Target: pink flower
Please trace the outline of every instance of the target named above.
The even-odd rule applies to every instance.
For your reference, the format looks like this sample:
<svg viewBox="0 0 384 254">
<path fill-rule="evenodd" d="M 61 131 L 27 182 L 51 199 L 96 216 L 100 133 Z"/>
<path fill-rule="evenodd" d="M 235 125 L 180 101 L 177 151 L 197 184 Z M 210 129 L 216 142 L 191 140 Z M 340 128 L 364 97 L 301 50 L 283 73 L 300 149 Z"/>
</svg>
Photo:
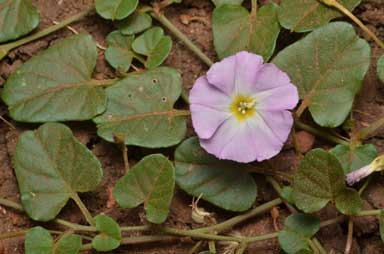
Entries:
<svg viewBox="0 0 384 254">
<path fill-rule="evenodd" d="M 264 64 L 261 56 L 243 51 L 224 59 L 220 62 L 214 64 L 207 73 L 208 74 L 197 79 L 190 93 L 190 107 L 192 118 L 193 126 L 199 137 L 201 146 L 208 152 L 221 159 L 226 159 L 244 163 L 268 159 L 279 153 L 290 132 L 293 122 L 292 114 L 287 110 L 294 108 L 298 101 L 298 93 L 296 88 L 290 81 L 288 75 L 270 63 Z"/>
<path fill-rule="evenodd" d="M 346 180 L 348 184 L 348 185 L 352 185 L 358 182 L 362 179 L 368 176 L 374 172 L 382 171 L 384 168 L 384 155 L 379 155 L 381 156 L 376 157 L 371 163 L 361 168 L 351 172 L 346 175 Z"/>
</svg>

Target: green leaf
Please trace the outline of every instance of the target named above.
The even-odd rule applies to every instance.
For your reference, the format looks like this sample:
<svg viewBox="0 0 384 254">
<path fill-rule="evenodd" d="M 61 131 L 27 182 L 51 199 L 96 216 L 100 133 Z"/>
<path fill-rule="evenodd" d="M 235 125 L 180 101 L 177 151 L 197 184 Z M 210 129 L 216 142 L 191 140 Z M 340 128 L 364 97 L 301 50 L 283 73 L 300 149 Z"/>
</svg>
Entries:
<svg viewBox="0 0 384 254">
<path fill-rule="evenodd" d="M 137 38 L 135 40 L 132 45 L 133 50 L 138 53 L 147 56 L 147 59 L 145 65 L 147 68 L 152 69 L 157 67 L 162 64 L 169 54 L 171 50 L 172 46 L 172 41 L 169 36 L 165 36 L 162 28 L 158 27 L 154 27 L 144 33 Z"/>
<path fill-rule="evenodd" d="M 383 242 L 384 242 L 384 210 L 381 210 L 380 214 L 378 218 L 379 218 L 380 233 L 380 237 Z"/>
<path fill-rule="evenodd" d="M 117 26 L 122 34 L 125 35 L 131 35 L 142 32 L 152 26 L 152 19 L 150 15 L 146 13 L 144 13 L 136 12 L 136 13 L 121 21 L 117 23 Z"/>
<path fill-rule="evenodd" d="M 293 204 L 294 204 L 293 190 L 291 186 L 284 186 L 282 189 L 280 194 L 282 198 L 288 202 L 288 203 Z"/>
<path fill-rule="evenodd" d="M 119 224 L 110 217 L 102 214 L 95 217 L 96 228 L 100 233 L 93 238 L 92 243 L 92 247 L 98 251 L 108 251 L 116 249 L 120 246 L 121 236 L 121 230 Z"/>
<path fill-rule="evenodd" d="M 253 178 L 246 170 L 246 165 L 232 162 L 219 160 L 205 152 L 200 146 L 197 138 L 193 137 L 186 140 L 176 149 L 175 154 L 176 178 L 176 182 L 178 186 L 189 194 L 198 197 L 202 194 L 203 199 L 224 209 L 234 211 L 244 211 L 250 208 L 255 201 L 257 194 L 257 188 Z"/>
<path fill-rule="evenodd" d="M 28 254 L 78 254 L 82 246 L 82 241 L 80 236 L 75 234 L 65 235 L 61 238 L 60 238 L 56 244 L 49 232 L 49 231 L 39 226 L 29 229 L 26 235 L 25 246 L 25 253 Z"/>
<path fill-rule="evenodd" d="M 217 7 L 218 7 L 225 4 L 236 5 L 241 5 L 243 1 L 244 0 L 212 0 L 212 1 L 216 6 Z"/>
<path fill-rule="evenodd" d="M 39 226 L 38 227 L 34 227 L 29 230 L 26 234 L 25 245 L 25 253 L 28 254 L 51 254 L 53 253 L 52 248 L 54 244 L 53 238 L 51 236 L 49 232 L 45 229 Z"/>
<path fill-rule="evenodd" d="M 384 81 L 384 55 L 382 56 L 381 56 L 377 64 L 377 69 L 379 77 L 383 83 Z"/>
<path fill-rule="evenodd" d="M 292 81 L 298 88 L 300 97 L 303 101 L 304 107 L 308 107 L 315 121 L 320 125 L 326 127 L 336 127 L 342 124 L 351 110 L 354 98 L 361 86 L 362 82 L 370 64 L 370 48 L 368 43 L 364 40 L 359 38 L 350 24 L 343 22 L 333 22 L 314 31 L 303 39 L 289 46 L 280 52 L 273 61 L 279 68 L 288 73 Z"/>
<path fill-rule="evenodd" d="M 328 6 L 318 0 L 282 0 L 280 6 L 278 13 L 279 23 L 285 28 L 295 32 L 307 32 L 315 29 L 326 24 L 331 20 L 335 18 L 341 17 L 344 15 L 336 9 Z M 339 0 L 337 1 L 351 11 L 360 4 L 361 0 Z"/>
<path fill-rule="evenodd" d="M 305 155 L 294 178 L 293 191 L 294 200 L 297 207 L 307 213 L 315 212 L 321 209 L 330 201 L 336 202 L 335 203 L 340 212 L 347 214 L 352 214 L 361 209 L 361 199 L 356 191 L 345 186 L 344 173 L 341 165 L 336 157 L 322 149 L 314 149 Z"/>
<path fill-rule="evenodd" d="M 132 60 L 134 56 L 134 52 L 132 52 L 131 45 L 134 39 L 134 36 L 126 36 L 122 35 L 119 31 L 113 31 L 107 36 L 107 40 L 108 46 L 105 52 L 105 57 L 108 62 L 112 67 L 116 69 L 120 69 L 125 72 L 129 70 Z"/>
<path fill-rule="evenodd" d="M 37 9 L 30 0 L 0 0 L 0 43 L 16 39 L 24 35 L 29 33 L 37 27 L 39 23 L 39 13 Z"/>
<path fill-rule="evenodd" d="M 69 121 L 76 120 L 88 120 L 101 113 L 105 110 L 106 102 L 106 98 L 105 93 L 102 87 L 97 87 L 92 83 L 91 76 L 96 63 L 97 54 L 96 45 L 90 35 L 84 34 L 69 37 L 57 43 L 53 46 L 39 54 L 33 57 L 22 65 L 19 69 L 10 76 L 5 85 L 2 96 L 4 102 L 8 105 L 11 117 L 17 121 L 32 122 Z"/>
<path fill-rule="evenodd" d="M 320 222 L 319 218 L 312 215 L 302 214 L 293 214 L 288 217 L 285 221 L 285 226 L 283 230 L 279 232 L 278 237 L 279 243 L 282 248 L 285 252 L 289 254 L 306 253 L 312 253 L 312 250 L 309 245 L 308 241 L 320 228 Z"/>
<path fill-rule="evenodd" d="M 27 213 L 32 219 L 40 221 L 46 221 L 54 219 L 70 198 L 77 196 L 77 192 L 87 192 L 92 190 L 100 183 L 102 176 L 102 171 L 100 163 L 92 153 L 83 145 L 75 139 L 70 129 L 63 124 L 55 123 L 46 123 L 38 128 L 36 131 L 27 131 L 20 135 L 16 148 L 15 154 L 13 158 L 13 162 L 21 196 L 23 207 Z"/>
<path fill-rule="evenodd" d="M 175 181 L 175 169 L 172 163 L 167 158 L 160 154 L 153 154 L 146 157 L 139 162 L 124 176 L 117 182 L 113 192 L 114 197 L 121 207 L 126 208 L 133 208 L 143 203 L 146 213 L 146 217 L 150 222 L 159 224 L 164 222 L 168 215 L 171 202 L 173 196 Z"/>
<path fill-rule="evenodd" d="M 339 161 L 343 168 L 345 174 L 347 174 L 371 163 L 378 155 L 377 151 L 375 146 L 371 144 L 366 144 L 368 145 L 363 145 L 354 147 L 351 151 L 350 146 L 342 145 L 338 145 L 329 151 L 334 155 Z"/>
<path fill-rule="evenodd" d="M 135 11 L 138 5 L 139 1 L 140 0 L 96 0 L 95 3 L 96 10 L 99 15 L 106 19 L 115 20 L 119 20 L 123 19 L 127 17 Z"/>
<path fill-rule="evenodd" d="M 267 61 L 272 55 L 275 49 L 276 41 L 280 31 L 280 27 L 277 18 L 278 5 L 271 3 L 261 7 L 254 18 L 244 7 L 237 5 L 224 5 L 214 9 L 212 25 L 214 40 L 214 45 L 217 53 L 220 59 L 233 55 L 239 51 L 246 50 L 263 56 L 264 60 Z"/>
<path fill-rule="evenodd" d="M 180 75 L 176 70 L 166 67 L 161 67 L 147 72 L 131 74 L 126 78 L 106 89 L 108 100 L 107 110 L 100 116 L 95 118 L 93 122 L 97 123 L 98 131 L 98 135 L 108 141 L 113 142 L 115 134 L 125 138 L 125 145 L 133 145 L 152 148 L 166 147 L 174 145 L 180 142 L 186 134 L 186 121 L 182 116 L 186 112 L 173 109 L 174 104 L 181 94 L 181 79 Z"/>
</svg>

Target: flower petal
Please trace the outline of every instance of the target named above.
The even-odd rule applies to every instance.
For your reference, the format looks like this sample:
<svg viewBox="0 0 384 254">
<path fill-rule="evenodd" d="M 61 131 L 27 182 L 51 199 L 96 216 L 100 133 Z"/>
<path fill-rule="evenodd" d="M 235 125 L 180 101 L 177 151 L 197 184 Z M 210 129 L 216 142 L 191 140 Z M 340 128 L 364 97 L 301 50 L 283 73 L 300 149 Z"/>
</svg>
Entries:
<svg viewBox="0 0 384 254">
<path fill-rule="evenodd" d="M 297 104 L 299 99 L 298 96 L 298 92 L 295 86 L 290 84 L 291 85 L 282 86 L 260 92 L 255 95 L 255 98 L 257 102 L 257 109 L 266 110 L 280 110 L 293 109 Z"/>
<path fill-rule="evenodd" d="M 208 139 L 212 137 L 212 136 L 224 121 L 231 117 L 231 114 L 228 112 L 219 111 L 213 108 L 197 104 L 192 104 L 190 107 L 193 127 L 198 136 L 203 139 Z"/>
<path fill-rule="evenodd" d="M 242 95 L 247 95 L 253 91 L 253 87 L 256 83 L 259 74 L 258 74 L 263 65 L 263 58 L 258 55 L 244 51 L 243 51 L 236 54 L 235 85 L 236 93 Z"/>
<path fill-rule="evenodd" d="M 292 85 L 289 77 L 286 73 L 282 71 L 275 65 L 271 63 L 268 63 L 263 65 L 261 69 L 259 70 L 257 75 L 257 79 L 253 87 L 253 92 L 260 92 L 273 89 L 277 87 Z"/>
<path fill-rule="evenodd" d="M 208 82 L 229 96 L 232 96 L 235 86 L 235 74 L 236 60 L 236 56 L 232 56 L 225 58 L 221 61 L 214 64 L 211 67 L 207 73 L 207 78 Z"/>
<path fill-rule="evenodd" d="M 358 182 L 369 175 L 374 172 L 373 168 L 371 164 L 368 165 L 363 167 L 357 170 L 351 172 L 346 175 L 346 180 L 348 184 L 348 185 L 352 185 Z"/>
</svg>

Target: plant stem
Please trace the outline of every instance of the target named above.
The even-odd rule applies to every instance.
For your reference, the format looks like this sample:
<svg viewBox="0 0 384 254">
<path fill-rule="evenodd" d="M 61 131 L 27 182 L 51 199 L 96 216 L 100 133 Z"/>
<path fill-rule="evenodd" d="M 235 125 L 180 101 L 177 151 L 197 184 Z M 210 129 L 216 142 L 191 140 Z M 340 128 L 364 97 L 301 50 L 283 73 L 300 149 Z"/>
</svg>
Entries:
<svg viewBox="0 0 384 254">
<path fill-rule="evenodd" d="M 216 248 L 215 241 L 209 241 L 208 244 L 210 254 L 216 254 Z"/>
<path fill-rule="evenodd" d="M 99 80 L 93 79 L 89 81 L 90 84 L 96 86 L 100 86 L 104 87 L 113 85 L 120 79 L 114 78 L 116 79 L 109 79 Z"/>
<path fill-rule="evenodd" d="M 74 223 L 69 222 L 65 220 L 59 219 L 55 219 L 55 221 L 56 223 L 67 227 L 72 229 L 76 231 L 94 232 L 97 232 L 97 229 L 93 226 L 87 226 Z"/>
<path fill-rule="evenodd" d="M 95 226 L 95 222 L 92 215 L 91 214 L 84 204 L 80 198 L 77 193 L 75 193 L 71 195 L 71 197 L 75 202 L 84 216 L 87 221 L 91 226 Z"/>
<path fill-rule="evenodd" d="M 321 254 L 327 254 L 327 252 L 324 248 L 320 242 L 317 238 L 313 238 L 312 240 L 313 242 L 316 246 L 320 253 Z"/>
<path fill-rule="evenodd" d="M 384 117 L 383 117 L 372 123 L 367 127 L 362 129 L 357 133 L 357 137 L 359 140 L 363 140 L 370 136 L 373 133 L 380 129 L 384 126 Z"/>
<path fill-rule="evenodd" d="M 88 15 L 94 10 L 94 6 L 92 6 L 92 7 L 86 10 L 66 19 L 52 26 L 46 28 L 29 36 L 16 41 L 1 45 L 0 46 L 0 60 L 7 55 L 8 52 L 13 49 L 30 42 L 41 38 L 52 33 L 65 27 L 70 24 L 75 22 L 83 18 Z"/>
<path fill-rule="evenodd" d="M 236 254 L 242 254 L 246 251 L 247 247 L 247 243 L 241 243 L 239 247 L 236 251 Z"/>
<path fill-rule="evenodd" d="M 348 229 L 347 240 L 346 244 L 345 251 L 344 253 L 346 254 L 350 254 L 352 248 L 353 238 L 353 221 L 351 217 L 349 217 L 348 224 Z"/>
<path fill-rule="evenodd" d="M 320 223 L 320 227 L 325 227 L 330 225 L 339 223 L 344 221 L 346 217 L 342 215 L 337 217 L 336 217 L 332 219 L 330 219 L 326 221 L 324 221 Z"/>
<path fill-rule="evenodd" d="M 22 212 L 24 211 L 22 206 L 21 205 L 17 203 L 0 197 L 0 205 L 1 205 L 12 208 L 15 210 L 20 211 L 18 212 Z"/>
<path fill-rule="evenodd" d="M 29 230 L 22 230 L 20 231 L 12 232 L 1 234 L 0 235 L 0 240 L 2 240 L 6 239 L 13 238 L 21 236 L 24 236 L 27 232 Z"/>
<path fill-rule="evenodd" d="M 300 129 L 304 130 L 314 135 L 322 138 L 333 143 L 350 146 L 349 145 L 349 140 L 347 139 L 342 139 L 336 136 L 332 135 L 327 132 L 320 130 L 305 124 L 298 120 L 295 120 L 295 126 Z"/>
<path fill-rule="evenodd" d="M 162 24 L 168 29 L 179 39 L 193 52 L 206 64 L 209 66 L 213 66 L 213 63 L 189 38 L 185 35 L 175 26 L 168 20 L 164 14 L 155 10 L 153 10 L 150 15 Z"/>
<path fill-rule="evenodd" d="M 149 225 L 145 225 L 141 226 L 133 226 L 125 227 L 121 227 L 121 231 L 127 232 L 138 231 L 148 231 L 153 229 L 154 228 Z"/>
<path fill-rule="evenodd" d="M 282 199 L 278 198 L 263 204 L 255 208 L 244 214 L 239 215 L 232 218 L 221 223 L 211 226 L 190 230 L 191 232 L 200 233 L 205 233 L 214 231 L 215 232 L 222 232 L 230 229 L 235 225 L 240 223 L 257 215 L 265 212 L 269 210 L 273 207 L 278 205 L 282 203 Z"/>
<path fill-rule="evenodd" d="M 383 209 L 378 209 L 374 210 L 366 210 L 362 211 L 355 215 L 356 216 L 375 216 L 380 215 L 380 214 L 382 210 Z"/>
<path fill-rule="evenodd" d="M 346 8 L 336 0 L 319 0 L 321 1 L 327 5 L 333 7 L 337 9 L 341 12 L 347 16 L 354 22 L 365 32 L 377 43 L 377 45 L 384 49 L 384 43 L 367 27 L 355 16 Z"/>
</svg>

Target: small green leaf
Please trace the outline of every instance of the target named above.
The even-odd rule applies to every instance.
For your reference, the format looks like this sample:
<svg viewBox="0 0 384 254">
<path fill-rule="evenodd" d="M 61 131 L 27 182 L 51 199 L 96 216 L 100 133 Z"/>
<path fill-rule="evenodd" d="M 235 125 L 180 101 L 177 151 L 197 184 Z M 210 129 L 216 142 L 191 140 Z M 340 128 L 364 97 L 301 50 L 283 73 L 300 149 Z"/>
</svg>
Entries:
<svg viewBox="0 0 384 254">
<path fill-rule="evenodd" d="M 100 163 L 94 155 L 83 145 L 75 139 L 70 129 L 63 124 L 55 123 L 46 123 L 38 128 L 36 131 L 26 131 L 20 136 L 17 144 L 13 162 L 21 196 L 21 201 L 26 212 L 32 219 L 40 221 L 47 221 L 53 219 L 65 205 L 69 199 L 77 195 L 77 192 L 87 192 L 92 190 L 100 183 L 102 176 L 102 171 Z"/>
<path fill-rule="evenodd" d="M 338 210 L 342 213 L 348 215 L 352 215 L 356 214 L 361 211 L 361 210 L 363 206 L 363 202 L 358 192 L 351 188 L 345 188 L 342 192 L 337 195 L 335 199 L 335 203 Z"/>
<path fill-rule="evenodd" d="M 92 247 L 98 251 L 110 251 L 115 249 L 120 246 L 121 236 L 121 230 L 119 225 L 111 217 L 104 215 L 99 215 L 95 218 L 96 228 L 100 233 L 93 238 L 92 243 Z"/>
<path fill-rule="evenodd" d="M 65 39 L 57 43 L 48 49 L 33 57 L 22 65 L 19 69 L 10 76 L 5 85 L 2 95 L 4 102 L 8 105 L 11 117 L 17 121 L 28 122 L 40 122 L 88 120 L 101 113 L 105 110 L 106 102 L 106 98 L 105 93 L 102 87 L 97 87 L 92 83 L 91 76 L 96 63 L 97 54 L 96 45 L 91 36 L 86 34 L 80 34 Z"/>
<path fill-rule="evenodd" d="M 107 36 L 107 40 L 108 46 L 105 52 L 105 57 L 108 62 L 112 67 L 116 69 L 120 69 L 125 72 L 129 70 L 134 54 L 131 49 L 131 45 L 134 39 L 134 36 L 126 36 L 122 35 L 119 31 L 113 31 Z"/>
<path fill-rule="evenodd" d="M 370 64 L 370 45 L 364 40 L 359 38 L 356 34 L 352 25 L 344 22 L 333 22 L 314 31 L 301 40 L 289 46 L 280 52 L 273 61 L 279 68 L 288 73 L 292 81 L 298 88 L 300 97 L 303 101 L 304 106 L 308 107 L 315 121 L 320 125 L 326 127 L 337 127 L 343 123 L 351 110 L 354 99 L 362 84 L 362 82 Z"/>
<path fill-rule="evenodd" d="M 205 152 L 200 146 L 197 138 L 193 137 L 186 140 L 176 149 L 175 154 L 176 178 L 176 182 L 179 187 L 191 195 L 198 197 L 202 194 L 202 199 L 206 200 L 224 209 L 234 211 L 244 211 L 250 208 L 255 201 L 257 194 L 257 188 L 253 178 L 246 170 L 246 165 L 227 161 L 221 161 Z"/>
<path fill-rule="evenodd" d="M 280 27 L 277 18 L 278 5 L 271 3 L 260 8 L 255 17 L 251 16 L 247 9 L 239 5 L 223 5 L 215 9 L 213 13 L 213 21 L 212 25 L 214 40 L 214 45 L 219 58 L 221 59 L 234 54 L 240 51 L 245 50 L 264 56 L 263 57 L 266 62 L 272 55 L 275 49 L 276 41 L 280 31 Z"/>
<path fill-rule="evenodd" d="M 150 15 L 146 13 L 144 13 L 136 12 L 136 13 L 121 21 L 117 23 L 117 26 L 120 31 L 123 35 L 131 35 L 142 32 L 152 26 L 152 19 Z"/>
<path fill-rule="evenodd" d="M 370 144 L 366 144 L 368 145 L 363 145 L 354 147 L 351 151 L 350 146 L 342 145 L 338 145 L 329 151 L 334 155 L 339 161 L 343 168 L 345 174 L 347 174 L 371 163 L 378 155 L 377 151 L 374 145 Z"/>
<path fill-rule="evenodd" d="M 37 27 L 39 23 L 39 13 L 37 9 L 30 0 L 0 0 L 0 43 L 16 39 L 24 35 L 29 33 Z"/>
<path fill-rule="evenodd" d="M 377 64 L 377 69 L 379 77 L 383 83 L 384 81 L 384 55 L 382 56 L 381 56 Z"/>
<path fill-rule="evenodd" d="M 171 202 L 173 196 L 175 181 L 175 169 L 172 163 L 167 158 L 160 154 L 153 154 L 146 157 L 139 162 L 124 176 L 117 182 L 113 192 L 114 197 L 121 207 L 126 208 L 133 208 L 143 203 L 146 213 L 146 217 L 150 222 L 159 224 L 164 222 L 168 215 Z"/>
<path fill-rule="evenodd" d="M 154 27 L 144 33 L 137 38 L 135 40 L 132 45 L 133 50 L 138 53 L 147 56 L 147 60 L 145 64 L 147 68 L 152 69 L 157 67 L 162 64 L 169 54 L 171 50 L 172 46 L 172 41 L 169 36 L 165 36 L 162 28 L 158 27 Z"/>
<path fill-rule="evenodd" d="M 243 1 L 244 0 L 212 0 L 212 1 L 216 6 L 217 7 L 218 7 L 225 4 L 234 5 L 241 5 Z"/>
<path fill-rule="evenodd" d="M 381 210 L 379 217 L 380 235 L 381 240 L 384 242 L 384 210 Z"/>
<path fill-rule="evenodd" d="M 25 253 L 28 254 L 51 254 L 53 253 L 52 248 L 54 244 L 53 238 L 51 236 L 49 232 L 45 229 L 39 226 L 38 227 L 34 227 L 29 230 L 28 231 L 26 235 L 25 244 Z"/>
<path fill-rule="evenodd" d="M 75 234 L 65 235 L 61 238 L 59 238 L 57 243 L 55 244 L 53 239 L 49 232 L 45 229 L 41 227 L 34 227 L 29 230 L 26 235 L 25 246 L 25 253 L 28 254 L 78 254 L 82 246 L 82 241 L 80 236 Z"/>
<path fill-rule="evenodd" d="M 336 157 L 322 149 L 314 149 L 305 155 L 294 178 L 293 191 L 294 200 L 297 207 L 307 213 L 315 212 L 321 209 L 330 201 L 336 202 L 335 203 L 340 212 L 347 214 L 352 214 L 361 209 L 358 193 L 354 189 L 345 188 L 344 172 L 341 165 Z"/>
<path fill-rule="evenodd" d="M 291 186 L 284 186 L 282 189 L 280 194 L 282 198 L 288 202 L 288 203 L 293 204 L 294 204 L 293 190 Z"/>
<path fill-rule="evenodd" d="M 280 6 L 278 14 L 279 21 L 281 25 L 285 28 L 295 32 L 307 32 L 315 29 L 326 24 L 331 20 L 338 17 L 342 17 L 344 15 L 336 9 L 328 6 L 323 3 L 319 0 L 282 0 Z M 340 4 L 341 4 L 351 11 L 360 4 L 361 0 L 338 0 Z"/>
<path fill-rule="evenodd" d="M 282 248 L 286 253 L 290 254 L 294 254 L 301 253 L 299 254 L 308 253 L 312 253 L 312 250 L 309 245 L 308 241 L 320 228 L 320 222 L 319 218 L 311 215 L 303 214 L 293 214 L 286 218 L 285 222 L 285 226 L 283 230 L 279 232 L 278 237 L 279 243 Z"/>
<path fill-rule="evenodd" d="M 140 0 L 96 0 L 95 3 L 97 13 L 101 16 L 106 19 L 115 20 L 119 20 L 123 19 L 127 17 L 135 11 L 138 5 L 139 1 Z"/>
<path fill-rule="evenodd" d="M 185 112 L 173 109 L 174 104 L 181 94 L 181 79 L 180 75 L 176 70 L 166 67 L 159 67 L 159 68 L 145 72 L 133 74 L 110 87 L 106 89 L 108 100 L 107 110 L 100 116 L 95 118 L 93 122 L 97 123 L 98 131 L 98 135 L 108 141 L 114 142 L 114 136 L 117 135 L 124 138 L 126 145 L 133 145 L 152 148 L 167 147 L 177 144 L 182 140 L 186 133 L 186 121 L 182 116 Z"/>
</svg>

